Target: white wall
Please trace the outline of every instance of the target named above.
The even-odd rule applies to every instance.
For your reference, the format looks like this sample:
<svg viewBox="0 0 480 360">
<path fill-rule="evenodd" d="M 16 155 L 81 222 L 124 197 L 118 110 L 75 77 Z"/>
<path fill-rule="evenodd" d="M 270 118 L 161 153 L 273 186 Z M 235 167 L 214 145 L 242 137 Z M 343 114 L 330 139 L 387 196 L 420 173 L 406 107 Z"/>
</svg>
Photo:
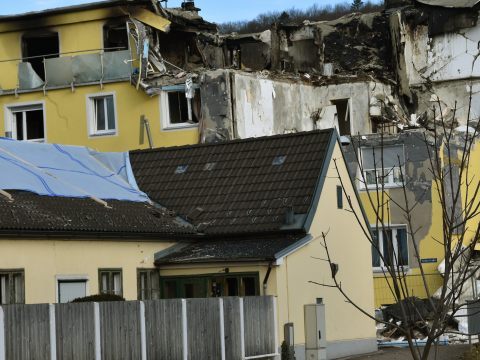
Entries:
<svg viewBox="0 0 480 360">
<path fill-rule="evenodd" d="M 370 113 L 371 108 L 379 104 L 377 98 L 384 98 L 390 95 L 390 86 L 369 82 L 361 82 L 323 86 L 314 86 L 285 81 L 265 79 L 253 74 L 236 73 L 234 90 L 235 106 L 235 120 L 236 138 L 246 138 L 271 135 L 327 128 L 331 128 L 335 125 L 331 120 L 315 122 L 312 118 L 312 114 L 321 109 L 332 105 L 331 100 L 342 99 L 350 99 L 352 133 L 371 134 Z"/>
</svg>

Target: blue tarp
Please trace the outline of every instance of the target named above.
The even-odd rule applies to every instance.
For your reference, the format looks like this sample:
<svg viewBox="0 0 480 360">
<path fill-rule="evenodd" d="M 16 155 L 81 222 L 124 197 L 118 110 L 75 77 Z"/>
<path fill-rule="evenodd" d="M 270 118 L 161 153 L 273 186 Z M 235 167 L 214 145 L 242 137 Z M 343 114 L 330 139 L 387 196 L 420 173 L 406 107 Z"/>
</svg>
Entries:
<svg viewBox="0 0 480 360">
<path fill-rule="evenodd" d="M 32 192 L 40 195 L 81 198 L 95 197 L 104 200 L 112 199 L 141 202 L 149 202 L 147 195 L 139 190 L 132 172 L 128 153 L 102 153 L 83 147 L 15 141 L 10 139 L 0 138 L 0 190 L 20 190 Z"/>
</svg>

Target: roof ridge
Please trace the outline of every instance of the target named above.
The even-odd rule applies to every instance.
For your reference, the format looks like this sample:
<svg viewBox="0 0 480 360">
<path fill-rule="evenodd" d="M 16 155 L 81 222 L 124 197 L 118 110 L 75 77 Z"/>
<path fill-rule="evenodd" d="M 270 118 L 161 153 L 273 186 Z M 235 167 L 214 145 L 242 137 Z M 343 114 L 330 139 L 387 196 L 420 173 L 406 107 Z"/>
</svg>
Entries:
<svg viewBox="0 0 480 360">
<path fill-rule="evenodd" d="M 191 148 L 213 147 L 217 146 L 234 144 L 241 143 L 246 143 L 265 140 L 270 140 L 281 139 L 300 136 L 322 134 L 335 132 L 333 127 L 328 129 L 319 129 L 286 134 L 272 135 L 263 136 L 259 137 L 252 137 L 240 139 L 235 139 L 214 143 L 205 143 L 189 144 L 177 146 L 170 146 L 160 147 L 152 149 L 138 149 L 129 151 L 129 153 L 137 154 L 140 153 L 154 153 L 166 151 L 180 150 Z"/>
</svg>

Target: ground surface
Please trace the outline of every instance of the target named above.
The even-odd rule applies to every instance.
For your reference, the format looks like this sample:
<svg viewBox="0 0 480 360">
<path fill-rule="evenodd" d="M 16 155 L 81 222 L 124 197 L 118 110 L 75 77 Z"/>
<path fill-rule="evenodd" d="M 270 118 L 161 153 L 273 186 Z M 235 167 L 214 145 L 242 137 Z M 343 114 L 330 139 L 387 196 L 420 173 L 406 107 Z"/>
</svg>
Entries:
<svg viewBox="0 0 480 360">
<path fill-rule="evenodd" d="M 384 348 L 373 354 L 347 358 L 345 359 L 360 360 L 411 360 L 412 358 L 409 349 L 389 348 Z M 438 349 L 438 354 L 436 360 L 458 360 L 462 359 L 464 353 L 470 349 L 470 345 L 452 345 L 448 346 L 440 346 Z M 434 360 L 435 356 L 434 350 L 433 348 L 429 358 L 430 359 Z"/>
</svg>

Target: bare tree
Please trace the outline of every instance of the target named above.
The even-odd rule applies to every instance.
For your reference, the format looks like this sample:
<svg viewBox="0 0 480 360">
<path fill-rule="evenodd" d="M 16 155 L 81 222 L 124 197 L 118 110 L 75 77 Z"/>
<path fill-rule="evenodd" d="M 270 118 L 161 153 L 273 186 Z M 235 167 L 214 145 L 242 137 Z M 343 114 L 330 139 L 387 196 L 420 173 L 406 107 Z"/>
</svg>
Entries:
<svg viewBox="0 0 480 360">
<path fill-rule="evenodd" d="M 411 179 L 405 173 L 405 160 L 398 157 L 397 166 L 390 168 L 384 165 L 385 136 L 381 135 L 379 146 L 364 151 L 370 151 L 376 168 L 367 172 L 361 155 L 362 137 L 354 136 L 351 143 L 358 169 L 356 181 L 365 190 L 363 205 L 371 209 L 373 216 L 373 227 L 366 227 L 363 216 L 355 207 L 346 185 L 349 180 L 342 177 L 338 160 L 334 160 L 339 180 L 348 203 L 348 211 L 352 212 L 360 226 L 366 240 L 372 247 L 373 253 L 379 256 L 383 265 L 382 274 L 400 313 L 400 321 L 393 322 L 376 317 L 356 304 L 354 293 L 343 287 L 337 276 L 335 255 L 329 251 L 328 234 L 323 234 L 320 240 L 325 250 L 324 260 L 329 262 L 332 272 L 332 283 L 317 285 L 337 288 L 347 301 L 370 318 L 393 328 L 407 340 L 413 359 L 427 359 L 433 347 L 437 345 L 440 337 L 445 334 L 454 317 L 467 305 L 462 295 L 468 281 L 478 276 L 479 266 L 475 259 L 475 247 L 480 238 L 480 175 L 475 172 L 472 156 L 474 147 L 479 135 L 479 119 L 472 119 L 472 92 L 470 95 L 466 124 L 459 129 L 457 118 L 457 105 L 453 108 L 451 118 L 446 118 L 444 106 L 438 97 L 422 133 L 424 143 L 428 153 L 428 170 L 431 176 L 432 206 L 438 206 L 441 216 L 441 237 L 428 239 L 442 248 L 444 256 L 443 286 L 433 295 L 430 290 L 426 273 L 421 257 L 417 235 L 421 226 L 415 221 L 414 212 L 419 203 L 407 195 Z M 403 249 L 395 245 L 391 229 L 390 209 L 394 206 L 400 209 L 407 225 L 408 247 L 418 265 L 422 286 L 425 291 L 430 311 L 429 319 L 425 317 L 418 300 L 412 292 L 407 282 L 408 277 Z M 393 177 L 403 193 L 402 200 L 394 199 L 384 187 Z M 420 321 L 426 338 L 421 347 L 417 345 L 415 333 Z M 383 252 L 378 239 L 381 233 L 383 241 Z"/>
</svg>

